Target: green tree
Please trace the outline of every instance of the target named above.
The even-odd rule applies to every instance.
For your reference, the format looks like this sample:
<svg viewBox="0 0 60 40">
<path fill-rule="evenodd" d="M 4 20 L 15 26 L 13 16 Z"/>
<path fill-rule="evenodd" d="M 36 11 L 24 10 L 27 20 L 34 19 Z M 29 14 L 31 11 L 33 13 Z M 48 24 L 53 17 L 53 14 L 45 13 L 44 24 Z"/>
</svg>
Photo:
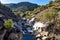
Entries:
<svg viewBox="0 0 60 40">
<path fill-rule="evenodd" d="M 14 21 L 13 23 L 12 19 L 8 19 L 8 20 L 4 22 L 4 27 L 8 30 L 10 30 L 14 25 Z"/>
</svg>

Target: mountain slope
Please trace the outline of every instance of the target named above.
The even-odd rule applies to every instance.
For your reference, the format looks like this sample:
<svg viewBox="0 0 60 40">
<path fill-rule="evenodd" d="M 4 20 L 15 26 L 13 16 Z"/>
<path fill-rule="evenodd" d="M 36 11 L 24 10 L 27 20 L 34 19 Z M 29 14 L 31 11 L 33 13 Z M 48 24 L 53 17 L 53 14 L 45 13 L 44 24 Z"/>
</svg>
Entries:
<svg viewBox="0 0 60 40">
<path fill-rule="evenodd" d="M 7 4 L 5 5 L 11 8 L 16 10 L 14 11 L 22 11 L 23 12 L 27 11 L 31 11 L 39 6 L 39 5 L 28 2 L 19 2 L 21 3 L 13 4 Z M 23 11 L 23 10 L 24 10 L 25 11 Z"/>
<path fill-rule="evenodd" d="M 14 20 L 15 22 L 17 18 L 15 14 L 14 16 L 14 14 L 11 10 L 11 9 L 2 4 L 0 4 L 0 14 L 1 17 L 4 17 L 8 19 L 10 18 Z M 5 15 L 3 16 L 1 16 L 1 15 Z"/>
</svg>

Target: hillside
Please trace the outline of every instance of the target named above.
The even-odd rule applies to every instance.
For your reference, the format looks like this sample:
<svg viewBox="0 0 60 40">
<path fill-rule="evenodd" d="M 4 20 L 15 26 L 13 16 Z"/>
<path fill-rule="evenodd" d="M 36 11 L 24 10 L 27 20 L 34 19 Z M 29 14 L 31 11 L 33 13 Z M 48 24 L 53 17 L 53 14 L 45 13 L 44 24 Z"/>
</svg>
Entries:
<svg viewBox="0 0 60 40">
<path fill-rule="evenodd" d="M 45 14 L 43 13 L 55 11 L 53 10 L 56 9 L 55 12 L 57 10 L 59 14 L 60 10 L 60 2 L 57 2 L 53 1 L 55 2 L 51 1 L 49 4 L 43 5 L 39 7 L 34 9 L 32 12 L 33 16 L 34 14 L 36 18 L 40 17 L 41 16 Z"/>
<path fill-rule="evenodd" d="M 39 6 L 39 5 L 33 3 L 27 2 L 19 2 L 21 3 L 13 4 L 6 4 L 6 6 L 7 6 L 14 10 L 14 11 L 21 12 L 31 11 Z"/>
<path fill-rule="evenodd" d="M 4 18 L 5 17 L 7 19 L 11 18 L 11 20 L 12 18 L 15 22 L 17 18 L 15 14 L 14 16 L 14 14 L 9 7 L 6 6 L 2 4 L 0 4 L 0 17 L 3 17 L 1 16 L 2 14 Z"/>
<path fill-rule="evenodd" d="M 39 7 L 38 8 L 34 9 L 34 11 L 32 11 L 32 15 L 34 15 L 34 16 L 37 19 L 37 21 L 40 21 L 49 24 L 49 26 L 46 28 L 46 31 L 48 31 L 49 32 L 49 37 L 52 37 L 55 36 L 55 39 L 54 40 L 57 39 L 57 40 L 60 40 L 60 0 L 51 1 L 50 3 Z M 59 38 L 58 37 L 59 37 Z M 49 39 L 48 40 L 49 40 Z M 53 40 L 53 39 L 52 40 Z"/>
</svg>

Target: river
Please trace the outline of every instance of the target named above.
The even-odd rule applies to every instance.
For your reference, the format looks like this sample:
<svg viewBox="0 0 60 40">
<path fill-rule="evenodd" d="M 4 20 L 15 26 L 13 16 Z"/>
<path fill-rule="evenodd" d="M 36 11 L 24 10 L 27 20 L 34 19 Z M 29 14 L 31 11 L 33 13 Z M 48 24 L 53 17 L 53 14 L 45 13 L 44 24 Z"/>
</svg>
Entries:
<svg viewBox="0 0 60 40">
<path fill-rule="evenodd" d="M 30 34 L 24 34 L 22 40 L 36 40 L 35 36 Z"/>
</svg>

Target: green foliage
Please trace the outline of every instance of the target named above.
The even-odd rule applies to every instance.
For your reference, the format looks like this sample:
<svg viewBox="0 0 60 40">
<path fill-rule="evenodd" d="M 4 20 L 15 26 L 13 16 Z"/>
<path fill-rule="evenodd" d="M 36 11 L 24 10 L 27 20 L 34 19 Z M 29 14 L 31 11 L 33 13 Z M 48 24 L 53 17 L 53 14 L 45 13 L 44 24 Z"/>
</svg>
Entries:
<svg viewBox="0 0 60 40">
<path fill-rule="evenodd" d="M 36 19 L 38 20 L 42 20 L 43 18 L 43 16 L 40 16 Z"/>
<path fill-rule="evenodd" d="M 14 24 L 12 20 L 13 19 L 7 19 L 9 20 L 5 21 L 4 26 L 7 30 L 10 30 L 14 25 Z"/>
<path fill-rule="evenodd" d="M 30 16 L 26 16 L 27 19 L 31 19 L 33 17 Z"/>
<path fill-rule="evenodd" d="M 18 7 L 15 11 L 20 12 L 25 12 L 29 9 L 25 6 L 20 6 L 22 7 Z"/>
<path fill-rule="evenodd" d="M 43 15 L 47 20 L 51 21 L 51 20 L 56 18 L 57 16 L 58 18 L 58 13 L 56 12 L 59 12 L 55 9 L 52 9 L 52 10 L 44 13 Z"/>
<path fill-rule="evenodd" d="M 30 11 L 26 11 L 26 15 L 30 16 L 31 15 Z"/>
<path fill-rule="evenodd" d="M 30 12 L 32 11 L 28 11 L 24 12 L 26 13 L 26 18 L 29 19 L 31 19 L 34 15 Z"/>
<path fill-rule="evenodd" d="M 23 17 L 24 13 L 21 12 L 20 15 L 20 17 Z"/>
<path fill-rule="evenodd" d="M 42 9 L 40 9 L 41 7 L 42 6 L 38 7 L 33 10 L 34 12 L 40 10 Z"/>
<path fill-rule="evenodd" d="M 53 17 L 53 13 L 51 12 L 46 12 L 46 14 L 45 12 L 43 16 L 48 20 L 51 20 Z"/>
</svg>

